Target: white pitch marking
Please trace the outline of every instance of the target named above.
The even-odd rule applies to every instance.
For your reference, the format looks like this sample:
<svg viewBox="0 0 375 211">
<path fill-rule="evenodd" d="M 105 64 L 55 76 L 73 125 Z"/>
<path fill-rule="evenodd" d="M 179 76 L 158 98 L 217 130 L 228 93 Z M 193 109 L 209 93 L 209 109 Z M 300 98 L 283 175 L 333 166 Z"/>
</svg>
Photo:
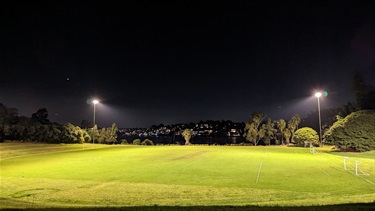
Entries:
<svg viewBox="0 0 375 211">
<path fill-rule="evenodd" d="M 369 183 L 373 185 L 375 185 L 375 183 L 371 182 L 371 181 L 366 179 L 362 177 L 360 177 L 360 178 Z"/>
<path fill-rule="evenodd" d="M 257 184 L 258 182 L 259 178 L 262 165 L 262 161 L 261 161 L 258 171 L 256 182 Z"/>
</svg>

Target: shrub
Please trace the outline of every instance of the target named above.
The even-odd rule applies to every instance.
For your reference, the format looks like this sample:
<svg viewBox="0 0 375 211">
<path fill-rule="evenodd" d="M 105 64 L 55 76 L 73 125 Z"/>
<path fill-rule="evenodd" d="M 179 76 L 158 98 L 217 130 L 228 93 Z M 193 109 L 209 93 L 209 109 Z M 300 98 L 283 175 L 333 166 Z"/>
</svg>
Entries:
<svg viewBox="0 0 375 211">
<path fill-rule="evenodd" d="M 362 152 L 366 151 L 375 150 L 375 110 L 363 110 L 354 112 L 344 118 L 340 119 L 336 122 L 325 132 L 324 136 L 326 143 L 335 145 L 338 149 L 351 151 L 353 150 Z"/>
<path fill-rule="evenodd" d="M 140 139 L 137 139 L 133 140 L 133 145 L 141 145 L 141 140 Z"/>
<path fill-rule="evenodd" d="M 122 145 L 126 145 L 129 144 L 127 140 L 126 139 L 122 139 L 121 142 Z"/>
<path fill-rule="evenodd" d="M 319 137 L 316 131 L 313 129 L 309 127 L 305 127 L 298 129 L 294 134 L 294 140 L 298 146 L 304 146 L 304 142 L 310 142 L 315 146 L 319 146 Z"/>
<path fill-rule="evenodd" d="M 144 145 L 154 145 L 153 141 L 148 139 L 145 139 L 144 142 L 143 140 L 141 144 Z"/>
</svg>

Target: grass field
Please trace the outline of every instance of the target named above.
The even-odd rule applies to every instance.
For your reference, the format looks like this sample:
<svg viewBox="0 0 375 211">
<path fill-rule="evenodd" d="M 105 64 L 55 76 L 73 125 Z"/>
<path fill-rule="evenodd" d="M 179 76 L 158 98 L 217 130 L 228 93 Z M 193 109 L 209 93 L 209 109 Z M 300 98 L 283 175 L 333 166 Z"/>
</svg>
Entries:
<svg viewBox="0 0 375 211">
<path fill-rule="evenodd" d="M 286 147 L 214 146 L 123 146 L 94 145 L 90 144 L 81 145 L 14 143 L 0 143 L 1 176 L 0 208 L 50 208 L 92 207 L 185 206 L 310 206 L 355 203 L 370 203 L 375 201 L 375 152 L 359 153 L 340 153 L 330 152 L 328 148 L 322 149 L 315 154 L 310 154 L 307 148 Z M 360 167 L 367 175 L 355 175 L 354 171 L 343 170 L 343 156 L 360 161 Z"/>
</svg>

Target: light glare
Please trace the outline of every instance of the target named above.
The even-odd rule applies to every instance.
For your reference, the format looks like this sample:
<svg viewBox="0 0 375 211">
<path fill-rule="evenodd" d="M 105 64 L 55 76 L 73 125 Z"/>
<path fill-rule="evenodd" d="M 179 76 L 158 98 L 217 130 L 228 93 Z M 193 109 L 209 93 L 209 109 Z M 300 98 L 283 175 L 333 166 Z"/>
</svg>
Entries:
<svg viewBox="0 0 375 211">
<path fill-rule="evenodd" d="M 320 98 L 322 94 L 320 93 L 322 92 L 317 92 L 316 94 L 315 92 L 315 97 L 319 98 L 319 96 Z"/>
</svg>

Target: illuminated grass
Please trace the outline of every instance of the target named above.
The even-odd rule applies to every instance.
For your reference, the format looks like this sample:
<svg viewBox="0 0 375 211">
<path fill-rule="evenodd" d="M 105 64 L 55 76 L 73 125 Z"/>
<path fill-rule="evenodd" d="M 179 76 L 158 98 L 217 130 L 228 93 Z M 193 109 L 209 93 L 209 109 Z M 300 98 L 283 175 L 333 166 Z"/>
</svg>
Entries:
<svg viewBox="0 0 375 211">
<path fill-rule="evenodd" d="M 357 176 L 352 172 L 343 170 L 342 154 L 322 152 L 313 155 L 309 153 L 309 149 L 280 147 L 190 146 L 120 146 L 86 145 L 84 151 L 81 145 L 47 145 L 42 147 L 36 144 L 18 144 L 6 143 L 1 145 L 1 177 L 0 208 L 86 207 L 129 206 L 214 206 L 219 205 L 302 206 L 369 202 L 375 201 L 375 152 L 360 154 L 344 154 L 362 162 L 361 167 L 370 176 Z"/>
</svg>

